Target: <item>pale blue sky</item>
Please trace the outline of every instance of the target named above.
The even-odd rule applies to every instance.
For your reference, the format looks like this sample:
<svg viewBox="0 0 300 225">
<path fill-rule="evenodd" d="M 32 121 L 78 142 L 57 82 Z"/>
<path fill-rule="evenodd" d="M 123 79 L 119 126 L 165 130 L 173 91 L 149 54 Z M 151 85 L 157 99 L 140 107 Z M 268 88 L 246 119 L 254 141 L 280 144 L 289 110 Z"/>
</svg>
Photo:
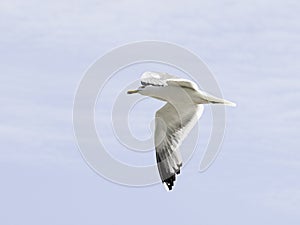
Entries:
<svg viewBox="0 0 300 225">
<path fill-rule="evenodd" d="M 9 225 L 68 224 L 159 224 L 163 223 L 204 225 L 227 224 L 300 224 L 300 158 L 299 145 L 300 109 L 298 105 L 300 94 L 300 26 L 299 1 L 258 0 L 232 1 L 145 1 L 141 0 L 83 1 L 15 1 L 1 0 L 0 5 L 0 59 L 1 65 L 0 88 L 1 93 L 0 130 L 0 223 Z M 149 39 L 173 42 L 191 50 L 204 60 L 214 73 L 226 98 L 237 102 L 238 108 L 227 110 L 227 129 L 221 152 L 215 163 L 204 173 L 197 172 L 203 150 L 201 145 L 190 162 L 183 170 L 172 193 L 168 193 L 159 185 L 142 188 L 133 188 L 116 185 L 100 177 L 89 168 L 78 151 L 73 133 L 72 122 L 72 105 L 76 89 L 85 71 L 93 61 L 113 48 L 129 42 Z M 210 124 L 204 119 L 210 117 L 207 109 L 199 127 L 207 128 Z M 205 144 L 206 134 L 200 142 Z M 132 79 L 136 79 L 140 74 L 135 74 Z M 145 123 L 149 121 L 149 117 L 145 117 Z M 146 158 L 148 163 L 154 158 Z M 116 144 L 112 138 L 111 145 Z"/>
</svg>

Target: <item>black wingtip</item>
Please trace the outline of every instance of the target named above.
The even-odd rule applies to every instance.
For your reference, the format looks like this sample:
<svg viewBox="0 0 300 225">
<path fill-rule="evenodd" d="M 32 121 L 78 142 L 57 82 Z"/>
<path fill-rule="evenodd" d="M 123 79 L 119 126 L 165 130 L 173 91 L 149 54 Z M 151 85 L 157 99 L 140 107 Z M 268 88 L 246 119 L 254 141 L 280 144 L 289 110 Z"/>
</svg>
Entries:
<svg viewBox="0 0 300 225">
<path fill-rule="evenodd" d="M 167 184 L 167 186 L 170 192 L 172 189 L 173 185 L 169 184 Z"/>
<path fill-rule="evenodd" d="M 175 173 L 174 175 L 173 175 L 169 178 L 164 180 L 163 183 L 165 183 L 167 187 L 169 190 L 170 191 L 171 191 L 174 185 L 174 183 L 176 179 Z"/>
</svg>

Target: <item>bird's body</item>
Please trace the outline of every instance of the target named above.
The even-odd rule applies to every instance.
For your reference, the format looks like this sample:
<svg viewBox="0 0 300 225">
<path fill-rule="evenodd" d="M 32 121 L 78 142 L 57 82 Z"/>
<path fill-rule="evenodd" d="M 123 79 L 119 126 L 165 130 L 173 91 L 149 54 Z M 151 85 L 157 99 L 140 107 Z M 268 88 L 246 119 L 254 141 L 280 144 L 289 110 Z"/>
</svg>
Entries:
<svg viewBox="0 0 300 225">
<path fill-rule="evenodd" d="M 176 178 L 176 174 L 179 174 L 182 163 L 179 147 L 184 139 L 195 125 L 202 114 L 203 110 L 203 104 L 209 104 L 209 103 L 230 105 L 235 107 L 235 104 L 231 102 L 212 96 L 200 90 L 196 84 L 189 80 L 179 78 L 165 73 L 150 72 L 146 72 L 142 75 L 141 82 L 142 86 L 136 90 L 126 92 L 129 94 L 137 93 L 161 100 L 167 102 L 163 107 L 156 112 L 155 119 L 155 144 L 158 169 L 162 182 L 166 184 L 169 190 L 172 190 L 173 185 Z"/>
</svg>

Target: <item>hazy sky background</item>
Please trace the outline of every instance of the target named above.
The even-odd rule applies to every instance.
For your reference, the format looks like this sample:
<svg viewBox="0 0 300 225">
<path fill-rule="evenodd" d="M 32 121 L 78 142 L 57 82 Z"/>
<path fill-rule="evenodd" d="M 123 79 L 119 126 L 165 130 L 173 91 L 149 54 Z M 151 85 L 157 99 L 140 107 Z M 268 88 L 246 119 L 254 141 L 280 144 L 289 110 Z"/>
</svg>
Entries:
<svg viewBox="0 0 300 225">
<path fill-rule="evenodd" d="M 68 224 L 194 224 L 214 225 L 219 224 L 300 224 L 300 157 L 299 146 L 300 108 L 298 104 L 300 96 L 300 24 L 300 1 L 253 0 L 235 1 L 145 1 L 141 0 L 83 1 L 15 1 L 1 0 L 0 5 L 0 57 L 1 67 L 0 84 L 1 100 L 0 121 L 0 223 L 9 225 Z M 88 66 L 111 49 L 128 42 L 141 40 L 160 40 L 176 43 L 194 52 L 208 64 L 217 79 L 225 97 L 237 103 L 237 108 L 227 110 L 227 129 L 221 152 L 215 163 L 204 173 L 197 173 L 207 136 L 205 132 L 199 148 L 177 181 L 174 192 L 167 193 L 161 185 L 139 188 L 120 186 L 107 181 L 92 171 L 81 157 L 73 134 L 72 119 L 72 105 L 76 89 Z M 145 123 L 144 134 L 149 134 L 149 119 L 155 108 L 150 112 L 140 107 L 135 112 L 146 116 L 140 118 L 140 123 Z M 209 128 L 209 108 L 200 122 L 199 127 Z M 133 74 L 128 79 L 136 80 L 140 74 Z M 113 146 L 117 141 L 112 138 L 107 142 Z M 154 157 L 149 156 L 146 160 L 149 164 Z M 114 149 L 114 154 L 118 154 L 118 149 Z"/>
</svg>

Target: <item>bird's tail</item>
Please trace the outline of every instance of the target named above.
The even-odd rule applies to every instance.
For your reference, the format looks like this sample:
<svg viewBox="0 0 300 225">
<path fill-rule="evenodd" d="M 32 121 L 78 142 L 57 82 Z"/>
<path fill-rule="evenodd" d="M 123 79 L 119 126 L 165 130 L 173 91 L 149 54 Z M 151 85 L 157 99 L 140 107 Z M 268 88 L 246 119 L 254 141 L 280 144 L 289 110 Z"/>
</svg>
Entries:
<svg viewBox="0 0 300 225">
<path fill-rule="evenodd" d="M 199 91 L 200 100 L 200 104 L 204 102 L 205 103 L 219 104 L 223 104 L 229 106 L 235 107 L 236 105 L 236 104 L 230 101 L 216 97 L 205 92 L 201 91 L 201 92 Z"/>
<path fill-rule="evenodd" d="M 159 173 L 162 181 L 166 186 L 168 190 L 172 190 L 172 188 L 176 179 L 176 175 L 180 174 L 180 169 L 182 165 L 182 160 L 179 151 L 174 151 L 170 154 L 167 154 L 167 151 L 163 151 L 161 152 L 156 152 L 156 156 L 158 168 Z"/>
</svg>

